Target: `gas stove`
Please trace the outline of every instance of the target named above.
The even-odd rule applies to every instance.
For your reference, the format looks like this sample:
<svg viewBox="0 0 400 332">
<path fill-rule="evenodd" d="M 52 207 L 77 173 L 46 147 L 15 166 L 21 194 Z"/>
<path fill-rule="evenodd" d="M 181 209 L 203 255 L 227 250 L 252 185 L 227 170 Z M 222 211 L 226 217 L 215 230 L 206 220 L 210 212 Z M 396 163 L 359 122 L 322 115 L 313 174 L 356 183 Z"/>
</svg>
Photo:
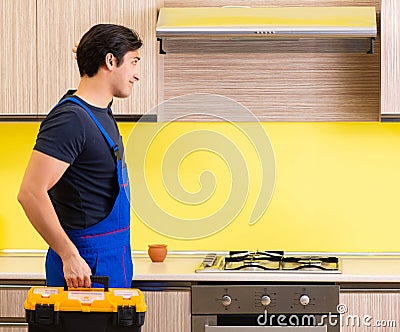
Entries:
<svg viewBox="0 0 400 332">
<path fill-rule="evenodd" d="M 282 272 L 317 273 L 341 273 L 341 261 L 339 257 L 318 255 L 285 255 L 283 251 L 230 251 L 228 255 L 220 255 L 213 253 L 207 254 L 200 265 L 196 268 L 195 272 Z"/>
</svg>

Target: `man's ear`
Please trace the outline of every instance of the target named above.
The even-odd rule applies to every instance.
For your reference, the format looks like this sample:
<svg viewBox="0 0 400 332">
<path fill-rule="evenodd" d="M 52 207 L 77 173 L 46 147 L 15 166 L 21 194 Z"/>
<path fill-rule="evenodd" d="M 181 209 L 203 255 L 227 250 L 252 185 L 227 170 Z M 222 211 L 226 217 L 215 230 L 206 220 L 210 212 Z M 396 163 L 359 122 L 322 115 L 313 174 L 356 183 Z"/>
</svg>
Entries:
<svg viewBox="0 0 400 332">
<path fill-rule="evenodd" d="M 114 57 L 112 53 L 108 53 L 107 55 L 106 53 L 105 60 L 105 66 L 110 70 L 112 69 L 115 63 Z"/>
</svg>

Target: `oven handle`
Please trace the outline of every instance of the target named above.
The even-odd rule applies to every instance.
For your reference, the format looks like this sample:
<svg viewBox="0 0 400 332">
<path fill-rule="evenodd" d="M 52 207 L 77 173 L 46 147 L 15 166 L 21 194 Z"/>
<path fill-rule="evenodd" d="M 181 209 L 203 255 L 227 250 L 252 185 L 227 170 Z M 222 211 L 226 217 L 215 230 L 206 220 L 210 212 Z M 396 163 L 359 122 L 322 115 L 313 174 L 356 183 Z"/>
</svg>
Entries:
<svg viewBox="0 0 400 332">
<path fill-rule="evenodd" d="M 263 331 L 267 332 L 327 332 L 327 326 L 306 326 L 308 327 L 300 326 L 247 326 L 249 327 L 243 326 L 205 326 L 205 332 L 259 332 Z"/>
</svg>

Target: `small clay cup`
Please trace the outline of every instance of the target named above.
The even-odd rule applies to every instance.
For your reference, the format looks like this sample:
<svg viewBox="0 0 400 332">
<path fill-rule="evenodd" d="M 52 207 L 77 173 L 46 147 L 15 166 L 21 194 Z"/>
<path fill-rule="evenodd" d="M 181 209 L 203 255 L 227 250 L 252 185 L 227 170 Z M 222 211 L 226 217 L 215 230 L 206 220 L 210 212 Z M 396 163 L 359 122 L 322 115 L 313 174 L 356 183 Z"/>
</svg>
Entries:
<svg viewBox="0 0 400 332">
<path fill-rule="evenodd" d="M 167 245 L 163 244 L 150 244 L 152 245 L 148 245 L 148 252 L 149 256 L 153 263 L 154 262 L 163 262 L 166 257 L 167 253 Z"/>
</svg>

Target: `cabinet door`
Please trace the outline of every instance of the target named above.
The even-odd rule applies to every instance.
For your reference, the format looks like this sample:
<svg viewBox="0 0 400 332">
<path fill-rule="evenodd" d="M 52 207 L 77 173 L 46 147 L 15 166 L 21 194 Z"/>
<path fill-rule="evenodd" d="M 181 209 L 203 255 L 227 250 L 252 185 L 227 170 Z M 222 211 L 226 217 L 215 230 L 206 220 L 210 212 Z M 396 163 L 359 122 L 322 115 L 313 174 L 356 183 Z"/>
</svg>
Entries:
<svg viewBox="0 0 400 332">
<path fill-rule="evenodd" d="M 0 289 L 0 332 L 24 332 L 28 331 L 28 327 L 23 323 L 16 324 L 14 319 L 18 319 L 18 321 L 25 321 L 25 317 L 24 302 L 26 298 L 29 287 L 22 287 L 2 286 Z"/>
<path fill-rule="evenodd" d="M 400 93 L 399 89 L 400 83 L 400 45 L 399 41 L 400 37 L 400 29 L 399 25 L 400 19 L 400 4 L 398 0 L 382 0 L 381 23 L 381 36 L 382 42 L 381 65 L 381 116 L 390 115 L 400 116 Z"/>
<path fill-rule="evenodd" d="M 399 331 L 400 325 L 400 291 L 354 291 L 346 292 L 340 294 L 340 301 L 342 305 L 345 305 L 346 311 L 342 317 L 342 332 L 372 332 L 376 331 L 387 332 L 392 332 Z"/>
<path fill-rule="evenodd" d="M 1 70 L 0 91 L 0 114 L 6 114 L 10 115 L 19 114 L 35 114 L 37 105 L 37 74 L 36 70 L 37 66 L 36 49 L 36 0 L 0 0 L 0 20 L 1 24 L 0 37 L 0 66 Z"/>
<path fill-rule="evenodd" d="M 168 332 L 191 332 L 190 295 L 190 290 L 184 291 L 163 291 L 161 292 L 145 291 L 144 294 L 147 306 L 147 310 L 145 318 L 145 323 L 142 329 L 142 332 L 153 332 L 157 331 Z"/>
<path fill-rule="evenodd" d="M 28 332 L 28 326 L 24 327 L 18 326 L 9 325 L 0 323 L 0 332 Z"/>
<path fill-rule="evenodd" d="M 19 317 L 25 318 L 24 302 L 26 298 L 29 288 L 21 288 L 5 287 L 0 289 L 0 317 L 5 318 L 12 317 L 12 318 Z"/>
<path fill-rule="evenodd" d="M 144 42 L 144 46 L 140 51 L 141 58 L 140 69 L 141 82 L 134 87 L 133 95 L 129 98 L 114 100 L 113 107 L 114 114 L 144 114 L 155 105 L 156 99 L 156 56 L 155 24 L 157 15 L 156 0 L 100 0 L 96 1 L 88 0 L 73 0 L 69 1 L 55 0 L 37 0 L 38 16 L 38 114 L 47 114 L 68 89 L 75 89 L 79 82 L 79 73 L 75 58 L 71 50 L 73 46 L 91 26 L 100 23 L 111 23 L 124 25 L 133 28 L 138 31 Z"/>
</svg>

